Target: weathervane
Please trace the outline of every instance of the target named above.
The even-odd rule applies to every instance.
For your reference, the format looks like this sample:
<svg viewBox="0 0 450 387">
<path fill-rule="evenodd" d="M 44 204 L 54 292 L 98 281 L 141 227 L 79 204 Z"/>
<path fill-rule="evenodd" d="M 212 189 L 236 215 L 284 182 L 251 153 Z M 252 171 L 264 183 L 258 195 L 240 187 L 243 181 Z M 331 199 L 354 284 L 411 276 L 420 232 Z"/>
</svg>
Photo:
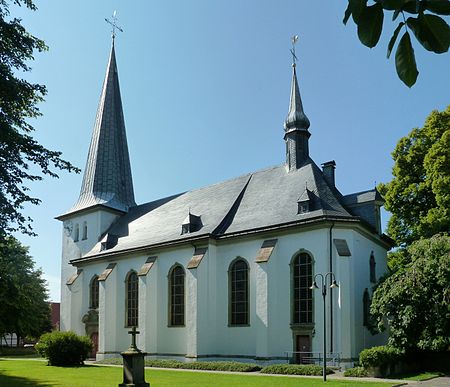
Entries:
<svg viewBox="0 0 450 387">
<path fill-rule="evenodd" d="M 292 47 L 292 49 L 290 49 L 292 56 L 293 63 L 292 63 L 295 68 L 296 65 L 296 61 L 297 63 L 298 59 L 295 52 L 295 44 L 297 43 L 298 39 L 298 35 L 295 35 L 291 37 Z"/>
<path fill-rule="evenodd" d="M 121 32 L 123 32 L 123 29 L 117 25 L 116 9 L 113 13 L 112 17 L 112 21 L 108 20 L 110 19 L 105 18 L 105 21 L 111 25 L 112 27 L 112 37 L 113 41 L 114 41 L 116 34 L 116 29 L 120 31 Z"/>
</svg>

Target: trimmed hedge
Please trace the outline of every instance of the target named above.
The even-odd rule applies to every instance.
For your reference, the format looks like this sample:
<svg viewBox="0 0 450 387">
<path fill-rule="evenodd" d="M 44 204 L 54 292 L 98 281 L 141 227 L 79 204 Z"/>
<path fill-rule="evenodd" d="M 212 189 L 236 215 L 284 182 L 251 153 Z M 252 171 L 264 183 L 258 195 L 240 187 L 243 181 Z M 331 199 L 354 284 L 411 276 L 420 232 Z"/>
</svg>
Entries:
<svg viewBox="0 0 450 387">
<path fill-rule="evenodd" d="M 363 367 L 355 367 L 353 368 L 349 368 L 344 371 L 344 376 L 347 377 L 365 377 L 369 376 L 368 371 Z"/>
<path fill-rule="evenodd" d="M 363 350 L 360 354 L 360 363 L 364 368 L 375 367 L 383 367 L 388 365 L 392 365 L 396 363 L 402 359 L 404 355 L 400 350 L 389 346 L 378 346 Z"/>
<path fill-rule="evenodd" d="M 92 342 L 87 336 L 79 336 L 72 332 L 65 332 L 53 331 L 55 332 L 46 333 L 41 336 L 39 341 L 35 347 L 38 353 L 43 357 L 47 358 L 49 365 L 56 366 L 77 366 L 82 365 L 92 348 Z"/>
<path fill-rule="evenodd" d="M 261 373 L 270 374 L 300 375 L 306 375 L 319 376 L 323 375 L 323 367 L 318 365 L 306 365 L 284 364 L 275 364 L 264 367 L 261 371 Z M 329 374 L 335 373 L 331 369 L 327 367 L 325 372 Z"/>
<path fill-rule="evenodd" d="M 262 367 L 256 364 L 230 361 L 209 361 L 183 362 L 178 360 L 164 359 L 154 359 L 150 360 L 145 360 L 145 366 L 148 367 L 169 368 L 184 369 L 209 370 L 216 371 L 241 372 L 251 372 L 260 371 Z M 118 365 L 123 363 L 122 358 L 112 358 L 96 362 L 99 364 L 113 364 Z"/>
<path fill-rule="evenodd" d="M 219 371 L 240 372 L 252 372 L 261 370 L 262 366 L 261 368 L 258 364 L 229 361 L 206 361 L 184 362 L 179 361 L 175 360 L 156 359 L 154 360 L 145 360 L 145 366 L 149 367 L 172 368 L 188 369 L 207 370 Z"/>
</svg>

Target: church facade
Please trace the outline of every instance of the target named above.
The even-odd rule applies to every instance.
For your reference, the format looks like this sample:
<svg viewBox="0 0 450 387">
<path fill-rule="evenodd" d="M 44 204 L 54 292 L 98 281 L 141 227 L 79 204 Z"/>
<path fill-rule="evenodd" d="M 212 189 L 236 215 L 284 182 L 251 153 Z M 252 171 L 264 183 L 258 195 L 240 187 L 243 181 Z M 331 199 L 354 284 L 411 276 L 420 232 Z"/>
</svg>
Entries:
<svg viewBox="0 0 450 387">
<path fill-rule="evenodd" d="M 129 346 L 129 329 L 135 325 L 140 333 L 137 338 L 138 347 L 153 357 L 168 357 L 188 360 L 203 359 L 240 359 L 250 361 L 285 361 L 287 357 L 299 362 L 318 357 L 322 351 L 324 306 L 321 289 L 314 289 L 314 283 L 321 287 L 321 274 L 332 273 L 326 277 L 327 348 L 331 356 L 338 356 L 344 364 L 353 361 L 363 348 L 383 343 L 386 337 L 370 335 L 367 316 L 372 286 L 386 270 L 386 255 L 391 246 L 390 240 L 381 233 L 380 218 L 381 197 L 375 189 L 342 196 L 335 184 L 335 162 L 330 160 L 319 168 L 309 155 L 310 122 L 304 113 L 294 63 L 289 108 L 283 131 L 286 148 L 286 163 L 202 188 L 139 205 L 135 203 L 114 46 L 113 42 L 91 141 L 79 199 L 69 211 L 57 218 L 63 222 L 62 259 L 61 329 L 89 335 L 95 343 L 94 355 L 99 359 L 118 355 Z"/>
</svg>

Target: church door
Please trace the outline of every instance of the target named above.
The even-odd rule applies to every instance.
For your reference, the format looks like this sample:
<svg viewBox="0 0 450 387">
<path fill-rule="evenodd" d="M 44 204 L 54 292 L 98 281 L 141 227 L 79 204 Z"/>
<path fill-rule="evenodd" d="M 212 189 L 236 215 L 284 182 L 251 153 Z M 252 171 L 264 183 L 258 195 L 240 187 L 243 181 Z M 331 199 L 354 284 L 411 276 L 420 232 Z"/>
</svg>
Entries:
<svg viewBox="0 0 450 387">
<path fill-rule="evenodd" d="M 303 364 L 307 364 L 311 358 L 311 339 L 309 335 L 297 335 L 296 338 L 296 363 Z"/>
<path fill-rule="evenodd" d="M 90 356 L 91 358 L 95 358 L 98 351 L 98 332 L 93 332 L 90 337 L 94 345 L 93 346 L 93 350 L 91 351 Z"/>
</svg>

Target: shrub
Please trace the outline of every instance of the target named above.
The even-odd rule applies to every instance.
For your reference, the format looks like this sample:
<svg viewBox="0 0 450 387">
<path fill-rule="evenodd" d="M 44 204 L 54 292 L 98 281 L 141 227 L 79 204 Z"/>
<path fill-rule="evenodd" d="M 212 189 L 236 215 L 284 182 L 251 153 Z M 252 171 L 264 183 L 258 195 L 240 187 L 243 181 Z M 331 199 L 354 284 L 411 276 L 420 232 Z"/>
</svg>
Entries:
<svg viewBox="0 0 450 387">
<path fill-rule="evenodd" d="M 173 368 L 189 369 L 206 370 L 221 371 L 238 372 L 249 372 L 258 371 L 262 368 L 256 364 L 239 362 L 229 361 L 210 361 L 183 362 L 175 360 L 170 360 L 162 359 L 160 360 L 156 359 L 154 360 L 146 360 L 144 364 L 148 367 Z"/>
<path fill-rule="evenodd" d="M 318 365 L 306 365 L 284 364 L 275 364 L 264 367 L 261 371 L 261 373 L 270 374 L 275 374 L 298 375 L 306 375 L 321 376 L 323 373 L 323 367 Z M 331 369 L 327 367 L 325 372 L 329 374 L 335 373 Z"/>
<path fill-rule="evenodd" d="M 252 372 L 261 370 L 262 367 L 256 364 L 231 361 L 209 361 L 183 362 L 178 360 L 166 359 L 154 359 L 150 360 L 145 360 L 145 367 L 171 368 L 184 369 L 211 370 L 216 371 L 241 372 Z M 123 363 L 122 358 L 112 358 L 96 362 L 102 364 L 113 364 L 117 365 Z"/>
<path fill-rule="evenodd" d="M 395 348 L 388 346 L 377 346 L 379 347 L 374 347 L 363 350 L 360 354 L 360 363 L 364 368 L 375 367 L 382 367 L 394 364 L 403 358 L 403 353 L 399 350 Z"/>
<path fill-rule="evenodd" d="M 365 377 L 369 376 L 368 373 L 368 372 L 365 368 L 361 367 L 353 367 L 355 368 L 350 368 L 345 370 L 344 372 L 344 376 L 347 377 Z"/>
<path fill-rule="evenodd" d="M 87 336 L 79 336 L 72 332 L 64 332 L 54 331 L 54 332 L 43 334 L 35 348 L 41 356 L 47 358 L 49 365 L 58 366 L 75 366 L 82 365 L 92 348 L 92 342 Z"/>
</svg>

